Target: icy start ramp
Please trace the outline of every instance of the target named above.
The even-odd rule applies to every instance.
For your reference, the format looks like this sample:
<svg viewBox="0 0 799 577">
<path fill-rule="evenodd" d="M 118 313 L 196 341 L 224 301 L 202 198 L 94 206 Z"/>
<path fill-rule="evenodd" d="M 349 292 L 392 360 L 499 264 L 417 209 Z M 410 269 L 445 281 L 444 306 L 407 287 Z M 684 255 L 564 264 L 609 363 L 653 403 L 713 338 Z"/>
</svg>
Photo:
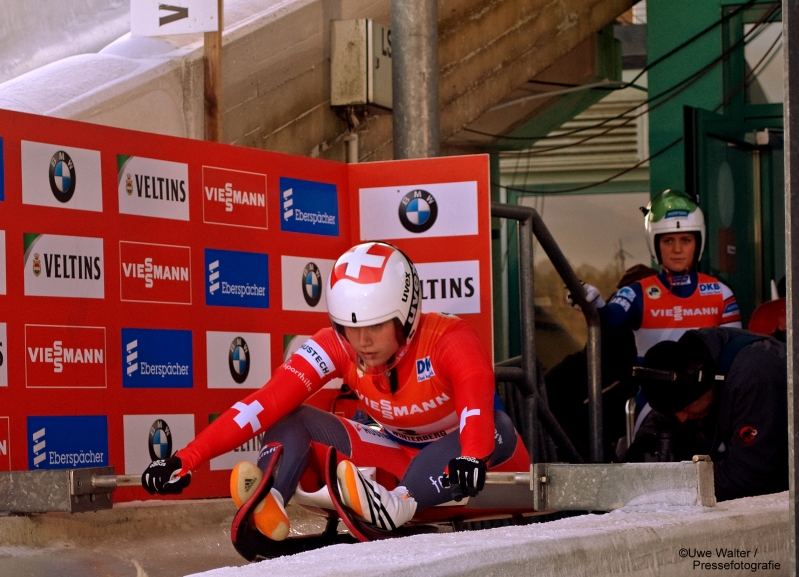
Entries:
<svg viewBox="0 0 799 577">
<path fill-rule="evenodd" d="M 225 0 L 222 64 L 222 142 L 336 160 L 344 160 L 346 125 L 330 107 L 330 22 L 365 17 L 389 25 L 390 0 Z M 65 52 L 71 56 L 48 64 L 6 81 L 0 73 L 0 108 L 191 138 L 203 138 L 203 39 L 201 34 L 152 38 L 122 37 L 96 53 Z M 448 139 L 535 76 L 593 36 L 633 4 L 633 0 L 439 0 L 439 43 L 441 130 L 442 141 Z M 368 118 L 360 143 L 361 160 L 389 160 L 392 155 L 392 119 L 387 114 Z M 114 0 L 70 0 L 69 4 L 91 5 Z M 89 37 L 92 42 L 105 38 L 99 28 Z M 38 3 L 15 0 L 20 6 Z M 5 27 L 0 22 L 0 41 Z"/>
<path fill-rule="evenodd" d="M 339 545 L 301 554 L 239 567 L 223 568 L 195 575 L 205 577 L 272 577 L 301 575 L 307 577 L 365 575 L 483 577 L 487 575 L 516 576 L 600 576 L 621 575 L 666 577 L 705 574 L 743 575 L 747 574 L 788 575 L 788 492 L 724 502 L 713 508 L 641 506 L 623 508 L 604 515 L 586 515 L 547 523 L 470 532 L 427 535 L 351 545 Z"/>
</svg>

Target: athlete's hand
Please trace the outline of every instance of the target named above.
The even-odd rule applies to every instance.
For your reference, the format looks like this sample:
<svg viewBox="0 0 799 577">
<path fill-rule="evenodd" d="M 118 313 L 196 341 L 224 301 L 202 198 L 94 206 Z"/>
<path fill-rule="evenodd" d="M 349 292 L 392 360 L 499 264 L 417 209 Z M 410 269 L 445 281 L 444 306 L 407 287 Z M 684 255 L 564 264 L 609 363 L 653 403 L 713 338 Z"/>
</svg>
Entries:
<svg viewBox="0 0 799 577">
<path fill-rule="evenodd" d="M 182 470 L 183 466 L 180 458 L 175 455 L 166 459 L 156 460 L 149 465 L 142 475 L 142 487 L 152 495 L 157 493 L 162 495 L 177 494 L 182 493 L 183 488 L 187 487 L 191 480 L 191 473 L 189 472 L 182 476 L 176 476 Z"/>
<path fill-rule="evenodd" d="M 583 282 L 582 284 L 585 291 L 586 300 L 590 303 L 593 303 L 596 308 L 602 308 L 606 304 L 600 293 L 599 289 L 592 285 Z M 570 291 L 567 291 L 567 300 L 572 307 L 580 312 L 581 308 Z"/>
<path fill-rule="evenodd" d="M 444 487 L 452 487 L 453 496 L 457 502 L 465 496 L 475 497 L 483 488 L 485 483 L 487 467 L 485 461 L 477 458 L 466 456 L 462 456 L 451 460 L 450 461 L 442 481 Z"/>
</svg>

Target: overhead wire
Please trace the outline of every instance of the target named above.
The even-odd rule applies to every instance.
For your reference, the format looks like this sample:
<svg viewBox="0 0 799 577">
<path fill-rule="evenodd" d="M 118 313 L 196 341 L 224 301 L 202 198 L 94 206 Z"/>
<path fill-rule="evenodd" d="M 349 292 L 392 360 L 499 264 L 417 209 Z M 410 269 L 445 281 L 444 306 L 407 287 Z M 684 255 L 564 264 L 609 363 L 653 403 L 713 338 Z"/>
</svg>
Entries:
<svg viewBox="0 0 799 577">
<path fill-rule="evenodd" d="M 508 156 L 516 154 L 528 155 L 541 154 L 578 145 L 627 125 L 632 121 L 663 105 L 691 86 L 708 73 L 741 45 L 751 41 L 765 29 L 762 25 L 780 6 L 775 4 L 769 12 L 765 13 L 752 29 L 701 69 L 685 78 L 681 81 L 656 95 L 640 103 L 621 114 L 605 120 L 591 128 L 598 128 L 610 121 L 625 118 L 625 121 L 620 124 L 612 126 L 597 134 L 593 134 L 575 142 L 540 149 L 520 151 L 506 151 L 502 153 Z M 646 105 L 655 101 L 659 102 L 632 116 L 626 115 Z M 557 138 L 562 138 L 566 135 L 560 134 Z"/>
<path fill-rule="evenodd" d="M 643 114 L 660 106 L 671 100 L 701 78 L 739 46 L 757 37 L 764 29 L 763 24 L 769 20 L 777 10 L 781 8 L 779 4 L 774 4 L 771 9 L 762 16 L 751 29 L 713 61 L 694 74 L 649 100 L 650 101 L 679 87 L 679 90 L 670 95 L 654 106 L 622 123 L 625 125 Z M 552 191 L 532 191 L 527 187 L 526 178 L 523 188 L 492 183 L 496 186 L 503 186 L 506 190 L 510 190 L 527 195 L 556 194 L 581 191 L 610 182 L 628 173 L 664 153 L 682 141 L 685 137 L 679 137 L 655 153 L 633 165 L 603 180 L 596 182 L 571 188 Z M 742 88 L 747 80 L 760 65 L 776 43 L 775 41 L 766 53 L 743 80 L 729 92 L 715 110 L 719 109 L 728 103 L 730 98 Z M 602 133 L 588 137 L 577 142 L 566 145 L 535 151 L 535 154 L 576 145 L 605 134 L 611 130 L 607 130 Z M 534 152 L 530 151 L 525 155 L 521 152 L 505 152 L 504 156 L 517 156 L 517 171 L 519 158 L 525 156 L 529 157 Z M 633 111 L 647 102 L 645 102 L 633 108 Z"/>
<path fill-rule="evenodd" d="M 756 0 L 750 0 L 744 4 L 738 6 L 720 19 L 688 39 L 673 49 L 649 63 L 628 83 L 624 83 L 612 89 L 616 90 L 628 87 L 638 87 L 635 83 L 641 76 L 652 68 L 700 38 L 717 27 L 724 24 L 736 15 L 756 2 Z M 600 127 L 627 114 L 661 96 L 668 91 L 651 98 L 615 117 L 607 119 L 595 125 L 575 129 L 564 133 L 518 137 L 494 134 L 467 128 L 463 128 L 464 131 L 494 138 L 506 140 L 518 140 L 523 141 L 565 137 L 570 135 Z M 534 81 L 538 83 L 565 86 L 565 83 L 559 83 L 539 81 Z"/>
</svg>

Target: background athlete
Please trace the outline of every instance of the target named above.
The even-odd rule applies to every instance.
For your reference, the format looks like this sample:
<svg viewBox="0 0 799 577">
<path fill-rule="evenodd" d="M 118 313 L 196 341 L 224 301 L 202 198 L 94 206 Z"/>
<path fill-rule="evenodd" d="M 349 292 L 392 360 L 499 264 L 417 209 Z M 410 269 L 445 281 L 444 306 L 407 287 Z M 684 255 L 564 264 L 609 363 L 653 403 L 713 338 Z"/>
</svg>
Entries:
<svg viewBox="0 0 799 577">
<path fill-rule="evenodd" d="M 284 445 L 284 457 L 273 487 L 263 504 L 254 507 L 254 524 L 271 539 L 280 540 L 288 536 L 289 522 L 284 507 L 302 480 L 324 478 L 317 469 L 326 448 L 332 446 L 347 459 L 339 463 L 337 471 L 343 502 L 364 520 L 388 531 L 405 523 L 418 511 L 468 495 L 475 496 L 482 489 L 487 468 L 523 470 L 530 466 L 527 454 L 507 414 L 493 409 L 495 385 L 491 360 L 472 327 L 454 316 L 421 313 L 420 283 L 414 265 L 399 249 L 385 243 L 373 242 L 355 246 L 337 260 L 327 284 L 327 301 L 332 327 L 318 331 L 285 363 L 277 368 L 267 384 L 221 415 L 174 457 L 153 462 L 142 475 L 143 486 L 151 493 L 179 493 L 189 484 L 191 472 L 213 457 L 228 452 L 265 430 L 259 465 L 262 470 L 269 463 L 272 442 Z M 366 413 L 382 426 L 380 431 L 302 404 L 328 381 L 339 376 L 356 392 Z M 357 466 L 378 467 L 376 481 L 363 476 Z M 234 468 L 231 486 L 235 488 L 238 471 Z"/>
<path fill-rule="evenodd" d="M 731 289 L 716 278 L 698 272 L 697 265 L 702 256 L 705 244 L 706 228 L 702 211 L 690 197 L 680 191 L 667 189 L 657 195 L 644 210 L 647 243 L 651 256 L 661 265 L 661 272 L 617 290 L 606 305 L 595 286 L 586 285 L 587 296 L 598 308 L 603 326 L 614 327 L 627 326 L 634 330 L 638 358 L 641 362 L 647 350 L 659 342 L 666 340 L 676 341 L 688 330 L 714 326 L 741 327 L 741 319 L 736 299 Z"/>
</svg>

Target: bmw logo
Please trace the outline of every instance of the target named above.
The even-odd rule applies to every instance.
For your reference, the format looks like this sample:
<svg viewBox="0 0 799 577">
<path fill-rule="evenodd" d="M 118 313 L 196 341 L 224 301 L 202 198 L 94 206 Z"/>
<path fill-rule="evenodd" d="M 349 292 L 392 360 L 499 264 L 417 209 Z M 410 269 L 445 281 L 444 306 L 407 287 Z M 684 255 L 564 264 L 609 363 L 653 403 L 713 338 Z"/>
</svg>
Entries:
<svg viewBox="0 0 799 577">
<path fill-rule="evenodd" d="M 167 423 L 163 419 L 158 419 L 153 424 L 149 432 L 149 440 L 148 447 L 151 460 L 156 460 L 169 458 L 172 454 L 172 438 L 171 431 Z"/>
<path fill-rule="evenodd" d="M 430 229 L 434 224 L 436 220 L 438 210 L 436 200 L 432 194 L 421 189 L 417 189 L 406 194 L 402 199 L 399 206 L 399 218 L 404 228 L 413 233 L 423 233 Z"/>
<path fill-rule="evenodd" d="M 247 379 L 250 367 L 250 357 L 248 345 L 244 339 L 240 337 L 236 337 L 232 342 L 229 349 L 229 368 L 231 376 L 236 383 L 241 384 Z"/>
<path fill-rule="evenodd" d="M 66 203 L 71 199 L 75 191 L 76 179 L 76 174 L 73 162 L 69 155 L 63 151 L 59 151 L 54 154 L 50 161 L 49 174 L 49 181 L 52 193 L 59 202 Z"/>
<path fill-rule="evenodd" d="M 322 291 L 322 279 L 320 270 L 314 262 L 309 262 L 304 268 L 302 276 L 302 290 L 305 301 L 310 307 L 315 307 L 320 302 Z"/>
</svg>

